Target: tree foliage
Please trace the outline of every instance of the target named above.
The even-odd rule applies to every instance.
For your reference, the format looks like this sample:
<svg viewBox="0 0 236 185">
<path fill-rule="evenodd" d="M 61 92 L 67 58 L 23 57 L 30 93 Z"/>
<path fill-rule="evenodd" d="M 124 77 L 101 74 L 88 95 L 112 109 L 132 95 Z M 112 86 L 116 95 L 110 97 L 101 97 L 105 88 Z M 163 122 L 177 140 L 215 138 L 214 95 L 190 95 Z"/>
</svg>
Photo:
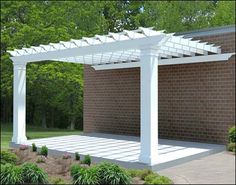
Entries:
<svg viewBox="0 0 236 185">
<path fill-rule="evenodd" d="M 164 29 L 170 32 L 186 31 L 196 29 L 233 24 L 235 23 L 235 1 L 215 1 L 99 1 L 1 1 L 1 104 L 1 122 L 12 122 L 12 100 L 13 68 L 12 63 L 6 50 L 25 47 L 35 46 L 73 39 L 92 36 L 96 34 L 105 34 L 108 32 L 117 32 L 126 29 L 135 29 L 141 26 L 145 27 L 154 26 L 156 30 Z M 83 115 L 83 66 L 78 64 L 45 61 L 27 65 L 27 123 L 47 127 L 68 127 L 72 129 L 81 127 Z"/>
</svg>

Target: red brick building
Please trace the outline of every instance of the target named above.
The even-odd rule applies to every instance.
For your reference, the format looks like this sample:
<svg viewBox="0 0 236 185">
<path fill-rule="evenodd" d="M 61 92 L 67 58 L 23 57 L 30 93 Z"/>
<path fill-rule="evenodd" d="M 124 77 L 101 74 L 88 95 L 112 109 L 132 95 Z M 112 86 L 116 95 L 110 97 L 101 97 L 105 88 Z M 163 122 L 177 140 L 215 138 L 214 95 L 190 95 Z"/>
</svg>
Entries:
<svg viewBox="0 0 236 185">
<path fill-rule="evenodd" d="M 158 101 L 159 121 L 158 125 L 160 138 L 194 141 L 214 143 L 225 143 L 227 140 L 227 134 L 228 128 L 235 124 L 235 54 L 226 62 L 215 62 L 188 64 L 158 66 L 159 76 Z M 140 68 L 119 69 L 95 71 L 91 66 L 85 65 L 84 72 L 84 132 L 96 132 L 140 136 Z M 235 52 L 235 26 L 229 26 L 183 33 L 179 33 L 179 35 L 183 34 L 188 37 L 192 37 L 221 46 L 222 53 L 226 53 Z"/>
</svg>

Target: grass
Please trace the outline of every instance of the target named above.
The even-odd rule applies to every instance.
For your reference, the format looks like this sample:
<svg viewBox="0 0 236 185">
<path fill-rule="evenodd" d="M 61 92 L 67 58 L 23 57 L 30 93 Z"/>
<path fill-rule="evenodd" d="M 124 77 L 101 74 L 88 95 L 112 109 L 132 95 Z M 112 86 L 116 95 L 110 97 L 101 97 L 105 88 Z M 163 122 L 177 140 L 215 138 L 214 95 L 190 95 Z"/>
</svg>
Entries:
<svg viewBox="0 0 236 185">
<path fill-rule="evenodd" d="M 27 125 L 26 134 L 30 139 L 41 138 L 53 137 L 57 136 L 72 135 L 77 135 L 81 133 L 81 131 L 77 130 L 72 131 L 70 130 L 65 129 L 47 128 L 46 129 L 44 128 L 32 126 Z M 4 150 L 9 148 L 9 142 L 11 141 L 12 135 L 12 124 L 2 124 L 1 122 L 1 150 Z"/>
</svg>

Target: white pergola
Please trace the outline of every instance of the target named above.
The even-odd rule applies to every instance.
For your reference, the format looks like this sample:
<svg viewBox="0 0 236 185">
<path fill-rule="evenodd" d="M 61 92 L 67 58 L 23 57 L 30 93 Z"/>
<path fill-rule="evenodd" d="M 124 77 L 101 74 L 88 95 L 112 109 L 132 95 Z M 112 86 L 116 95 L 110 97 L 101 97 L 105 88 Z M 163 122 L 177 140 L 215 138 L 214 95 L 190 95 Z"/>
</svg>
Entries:
<svg viewBox="0 0 236 185">
<path fill-rule="evenodd" d="M 184 36 L 175 36 L 173 33 L 167 34 L 162 31 L 156 31 L 151 28 L 146 28 L 140 27 L 139 29 L 130 31 L 126 30 L 119 33 L 110 33 L 107 35 L 96 35 L 90 38 L 84 37 L 79 40 L 72 39 L 67 42 L 62 41 L 58 43 L 51 43 L 47 45 L 33 46 L 29 48 L 16 49 L 13 51 L 7 51 L 12 55 L 11 59 L 14 65 L 14 123 L 12 142 L 18 144 L 26 142 L 26 66 L 28 62 L 51 61 L 55 61 L 70 62 L 90 65 L 96 70 L 103 70 L 140 67 L 141 79 L 140 81 L 141 85 L 141 144 L 139 161 L 150 165 L 155 164 L 158 158 L 158 69 L 158 65 L 168 65 L 207 62 L 226 61 L 235 53 L 227 53 L 221 54 L 221 50 L 219 46 L 215 46 L 199 40 L 192 41 L 192 38 L 184 38 Z"/>
</svg>

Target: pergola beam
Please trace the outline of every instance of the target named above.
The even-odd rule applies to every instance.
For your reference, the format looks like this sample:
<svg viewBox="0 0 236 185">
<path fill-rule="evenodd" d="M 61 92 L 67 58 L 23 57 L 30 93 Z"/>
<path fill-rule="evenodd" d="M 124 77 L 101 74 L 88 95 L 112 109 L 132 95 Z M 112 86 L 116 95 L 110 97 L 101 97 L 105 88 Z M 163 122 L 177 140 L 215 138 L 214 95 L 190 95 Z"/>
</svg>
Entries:
<svg viewBox="0 0 236 185">
<path fill-rule="evenodd" d="M 10 58 L 15 62 L 34 62 L 48 60 L 56 60 L 62 58 L 67 58 L 73 56 L 81 56 L 92 55 L 105 52 L 111 52 L 124 51 L 134 49 L 139 49 L 145 46 L 153 46 L 157 43 L 161 41 L 165 36 L 163 35 L 159 35 L 157 36 L 151 36 L 147 38 L 141 38 L 130 40 L 125 40 L 118 42 L 112 42 L 104 44 L 100 44 L 75 48 L 71 48 L 52 51 L 44 52 L 36 54 L 28 55 L 24 55 L 12 57 Z"/>
<path fill-rule="evenodd" d="M 226 62 L 231 56 L 235 54 L 236 53 L 225 53 L 227 54 L 222 54 L 203 56 L 188 57 L 180 58 L 165 59 L 161 59 L 158 61 L 158 65 L 168 65 L 185 64 L 189 64 L 207 62 L 215 62 L 219 61 Z M 115 64 L 97 65 L 91 66 L 96 70 L 101 70 L 118 69 L 131 68 L 140 67 L 140 62 L 138 61 L 139 62 L 121 63 Z"/>
</svg>

